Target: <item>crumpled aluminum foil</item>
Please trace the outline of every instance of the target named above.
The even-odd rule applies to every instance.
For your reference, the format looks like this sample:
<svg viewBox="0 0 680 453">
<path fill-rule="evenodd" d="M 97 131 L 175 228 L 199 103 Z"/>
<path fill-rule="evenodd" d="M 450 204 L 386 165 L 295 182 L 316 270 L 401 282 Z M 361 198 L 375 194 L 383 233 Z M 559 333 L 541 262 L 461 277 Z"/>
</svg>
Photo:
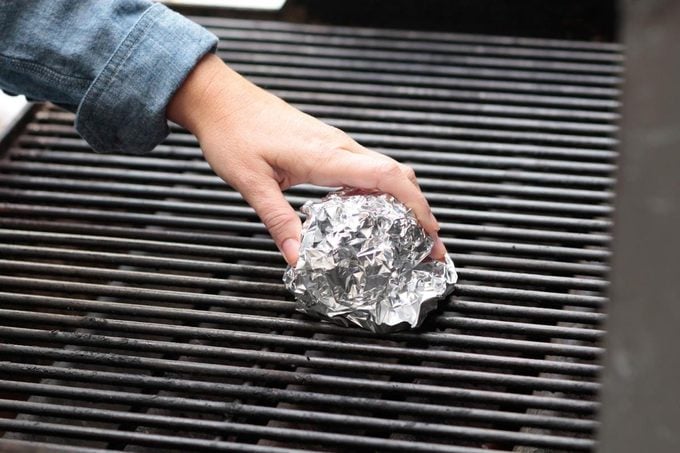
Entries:
<svg viewBox="0 0 680 453">
<path fill-rule="evenodd" d="M 296 297 L 298 311 L 347 326 L 356 325 L 375 332 L 387 332 L 417 327 L 436 306 L 438 301 L 452 290 L 457 278 L 455 267 L 448 254 L 444 263 L 433 259 L 429 256 L 434 240 L 425 232 L 409 209 L 390 195 L 365 192 L 351 189 L 331 193 L 320 201 L 305 203 L 301 209 L 307 217 L 303 225 L 299 258 L 295 267 L 288 267 L 283 278 L 285 285 Z"/>
</svg>

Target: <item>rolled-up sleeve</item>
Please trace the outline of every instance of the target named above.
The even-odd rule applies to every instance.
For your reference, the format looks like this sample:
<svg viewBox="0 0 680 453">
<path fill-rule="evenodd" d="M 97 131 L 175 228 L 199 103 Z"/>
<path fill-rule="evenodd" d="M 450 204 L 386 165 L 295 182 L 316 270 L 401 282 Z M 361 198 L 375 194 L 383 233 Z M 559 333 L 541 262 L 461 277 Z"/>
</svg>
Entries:
<svg viewBox="0 0 680 453">
<path fill-rule="evenodd" d="M 0 87 L 10 92 L 24 94 L 33 99 L 51 101 L 77 112 L 76 129 L 95 150 L 137 153 L 149 152 L 168 135 L 166 108 L 174 94 L 200 59 L 216 48 L 217 38 L 205 29 L 162 5 L 143 0 L 96 0 L 90 1 L 26 0 L 0 3 Z"/>
</svg>

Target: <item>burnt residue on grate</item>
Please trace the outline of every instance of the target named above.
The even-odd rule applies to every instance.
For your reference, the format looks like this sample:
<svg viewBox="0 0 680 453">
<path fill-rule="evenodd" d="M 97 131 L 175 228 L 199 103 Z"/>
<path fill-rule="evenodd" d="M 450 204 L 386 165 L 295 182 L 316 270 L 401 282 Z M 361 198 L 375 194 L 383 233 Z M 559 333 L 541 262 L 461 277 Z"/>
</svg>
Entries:
<svg viewBox="0 0 680 453">
<path fill-rule="evenodd" d="M 285 264 L 251 208 L 211 172 L 193 137 L 175 126 L 165 143 L 148 156 L 94 154 L 72 129 L 73 115 L 48 106 L 39 109 L 0 161 L 0 430 L 15 445 L 52 444 L 131 451 L 165 450 L 290 451 L 388 451 L 591 450 L 593 446 L 607 268 L 613 178 L 617 143 L 615 138 L 622 59 L 618 45 L 318 26 L 196 17 L 221 37 L 218 53 L 237 70 L 307 112 L 345 130 L 361 142 L 413 166 L 442 226 L 442 237 L 461 271 L 458 289 L 420 331 L 381 335 L 319 323 L 297 313 L 280 280 Z M 319 187 L 303 186 L 289 190 L 288 198 L 294 206 L 324 193 Z"/>
</svg>

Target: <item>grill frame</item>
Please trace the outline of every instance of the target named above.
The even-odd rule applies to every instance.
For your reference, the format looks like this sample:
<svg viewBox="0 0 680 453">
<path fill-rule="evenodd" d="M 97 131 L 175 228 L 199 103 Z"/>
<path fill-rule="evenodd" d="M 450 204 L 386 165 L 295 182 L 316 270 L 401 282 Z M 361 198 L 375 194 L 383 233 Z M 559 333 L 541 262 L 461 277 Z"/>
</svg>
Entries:
<svg viewBox="0 0 680 453">
<path fill-rule="evenodd" d="M 592 450 L 602 330 L 615 164 L 616 100 L 601 102 L 596 98 L 616 95 L 621 73 L 586 64 L 553 62 L 569 53 L 567 42 L 421 33 L 409 33 L 411 46 L 453 39 L 471 42 L 465 49 L 498 49 L 547 47 L 535 64 L 544 64 L 547 70 L 506 69 L 500 62 L 513 59 L 418 57 L 414 66 L 391 61 L 408 56 L 404 50 L 355 53 L 335 50 L 333 54 L 348 57 L 357 80 L 362 78 L 367 56 L 380 56 L 376 72 L 395 71 L 400 77 L 376 77 L 388 88 L 378 93 L 358 83 L 317 83 L 307 92 L 290 72 L 262 78 L 269 52 L 253 54 L 253 63 L 244 63 L 247 51 L 262 51 L 262 40 L 218 54 L 242 59 L 234 67 L 325 120 L 349 129 L 355 138 L 394 157 L 414 161 L 460 270 L 461 284 L 422 332 L 379 335 L 314 322 L 295 314 L 279 282 L 282 261 L 251 210 L 232 192 L 225 191 L 198 156 L 195 140 L 174 126 L 169 140 L 149 157 L 93 155 L 67 124 L 71 115 L 38 106 L 28 109 L 3 142 L 8 153 L 0 163 L 0 251 L 10 259 L 0 259 L 0 337 L 18 343 L 4 345 L 1 390 L 32 396 L 29 401 L 1 399 L 0 409 L 23 411 L 21 420 L 0 419 L 0 428 L 38 434 L 31 446 L 47 441 L 109 439 L 105 445 L 115 449 L 125 445 L 271 452 L 276 447 L 387 449 L 398 451 L 485 451 L 515 447 L 572 450 Z M 326 57 L 323 69 L 303 69 L 321 59 L 313 52 L 377 39 L 378 47 L 401 40 L 390 31 L 224 19 L 201 20 L 203 24 L 248 28 L 302 30 L 300 56 L 289 61 L 305 76 L 330 72 L 343 62 Z M 186 385 L 193 392 L 223 399 L 224 422 L 156 413 L 160 410 L 208 406 L 208 398 L 178 402 Z M 131 431 L 135 423 L 200 430 L 233 430 L 237 442 Z M 488 90 L 489 97 L 458 89 L 428 88 L 397 98 L 394 84 L 417 80 L 423 85 L 457 85 Z M 566 80 L 586 85 L 583 99 L 518 93 L 563 88 Z M 88 417 L 119 421 L 122 429 L 97 429 L 63 422 Z M 620 52 L 620 46 L 579 44 L 572 54 Z M 323 190 L 304 185 L 287 198 L 296 206 Z M 457 72 L 458 79 L 410 75 L 429 68 Z M 96 407 L 108 401 L 131 401 L 132 412 Z M 79 398 L 82 402 L 59 409 L 47 398 Z M 59 424 L 34 418 L 36 412 L 61 415 Z M 69 382 L 95 383 L 104 389 L 71 388 Z M 225 374 L 241 383 L 216 384 Z M 280 421 L 259 425 L 266 413 Z M 505 72 L 513 82 L 492 82 Z M 107 389 L 137 387 L 137 393 Z M 328 433 L 304 427 L 333 427 Z M 321 42 L 332 31 L 332 46 Z M 108 370 L 114 363 L 127 373 Z M 198 287 L 218 294 L 188 291 Z M 375 427 L 377 436 L 359 426 Z M 30 327 L 37 322 L 55 329 Z M 436 423 L 437 417 L 459 422 Z M 227 348 L 226 341 L 245 342 Z M 351 390 L 365 396 L 342 395 Z M 380 125 L 384 134 L 370 133 Z"/>
</svg>

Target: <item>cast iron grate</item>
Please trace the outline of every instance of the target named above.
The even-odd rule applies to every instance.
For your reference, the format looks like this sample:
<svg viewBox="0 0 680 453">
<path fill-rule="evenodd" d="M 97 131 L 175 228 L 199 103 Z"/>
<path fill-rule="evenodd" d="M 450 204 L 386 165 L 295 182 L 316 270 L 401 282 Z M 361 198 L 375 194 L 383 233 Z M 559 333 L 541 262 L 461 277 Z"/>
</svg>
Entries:
<svg viewBox="0 0 680 453">
<path fill-rule="evenodd" d="M 296 313 L 280 281 L 284 264 L 251 209 L 209 171 L 193 137 L 178 128 L 150 156 L 94 155 L 72 129 L 73 115 L 49 106 L 39 107 L 0 163 L 0 443 L 134 451 L 163 450 L 291 451 L 295 450 L 445 452 L 588 450 L 593 448 L 607 265 L 622 48 L 612 44 L 391 31 L 196 17 L 220 36 L 219 54 L 245 75 L 303 109 L 347 131 L 363 143 L 414 166 L 442 224 L 447 246 L 459 267 L 461 279 L 455 294 L 420 331 L 379 336 L 311 321 Z M 294 206 L 324 191 L 306 185 L 288 192 Z"/>
</svg>

